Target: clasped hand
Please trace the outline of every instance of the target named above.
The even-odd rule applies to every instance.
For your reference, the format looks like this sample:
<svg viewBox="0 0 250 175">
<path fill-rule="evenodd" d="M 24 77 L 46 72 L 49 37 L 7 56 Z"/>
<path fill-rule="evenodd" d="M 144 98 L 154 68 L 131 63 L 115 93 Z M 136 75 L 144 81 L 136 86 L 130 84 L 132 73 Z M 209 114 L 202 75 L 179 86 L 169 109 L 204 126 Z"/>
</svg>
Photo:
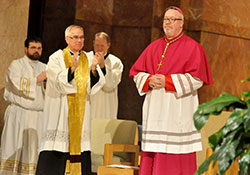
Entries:
<svg viewBox="0 0 250 175">
<path fill-rule="evenodd" d="M 72 64 L 71 71 L 72 73 L 76 70 L 78 66 L 78 62 L 77 59 L 78 53 L 74 53 L 74 54 L 72 58 Z"/>
<path fill-rule="evenodd" d="M 99 64 L 101 68 L 104 68 L 105 64 L 104 59 L 104 54 L 101 52 L 96 52 L 93 58 L 91 68 L 92 71 L 95 71 L 96 69 L 97 64 Z"/>
<path fill-rule="evenodd" d="M 154 74 L 156 75 L 152 75 L 149 79 L 149 87 L 153 88 L 151 89 L 165 88 L 165 76 L 161 74 Z"/>
</svg>

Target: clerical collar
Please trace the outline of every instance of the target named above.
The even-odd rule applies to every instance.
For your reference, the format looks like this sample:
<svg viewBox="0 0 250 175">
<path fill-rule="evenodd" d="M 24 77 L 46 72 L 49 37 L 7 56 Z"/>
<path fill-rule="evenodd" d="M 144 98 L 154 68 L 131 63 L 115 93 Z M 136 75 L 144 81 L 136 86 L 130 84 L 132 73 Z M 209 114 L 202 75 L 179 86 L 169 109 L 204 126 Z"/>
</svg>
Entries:
<svg viewBox="0 0 250 175">
<path fill-rule="evenodd" d="M 73 56 L 75 54 L 70 50 L 69 50 L 71 55 Z M 81 53 L 81 49 L 78 54 L 79 57 Z"/>
<path fill-rule="evenodd" d="M 171 43 L 177 40 L 182 37 L 184 33 L 182 32 L 175 37 L 171 39 L 169 39 L 166 37 L 164 37 L 164 38 L 167 43 Z"/>
<path fill-rule="evenodd" d="M 104 59 L 106 59 L 109 55 L 111 53 L 107 52 L 104 56 Z M 94 56 L 95 55 L 95 51 L 93 51 Z"/>
<path fill-rule="evenodd" d="M 33 60 L 26 55 L 25 56 L 30 63 L 38 63 L 40 61 L 38 60 Z"/>
</svg>

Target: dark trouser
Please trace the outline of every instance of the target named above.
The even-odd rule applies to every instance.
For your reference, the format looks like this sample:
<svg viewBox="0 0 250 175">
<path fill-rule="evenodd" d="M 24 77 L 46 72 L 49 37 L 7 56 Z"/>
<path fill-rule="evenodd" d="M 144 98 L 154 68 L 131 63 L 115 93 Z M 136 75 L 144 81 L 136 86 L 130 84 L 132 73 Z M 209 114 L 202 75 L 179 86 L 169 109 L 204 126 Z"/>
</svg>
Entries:
<svg viewBox="0 0 250 175">
<path fill-rule="evenodd" d="M 44 151 L 40 152 L 37 166 L 36 175 L 65 175 L 66 161 L 69 157 L 69 153 L 65 153 L 56 151 Z M 90 151 L 85 151 L 81 153 L 81 165 L 82 175 L 91 175 L 91 156 Z"/>
</svg>

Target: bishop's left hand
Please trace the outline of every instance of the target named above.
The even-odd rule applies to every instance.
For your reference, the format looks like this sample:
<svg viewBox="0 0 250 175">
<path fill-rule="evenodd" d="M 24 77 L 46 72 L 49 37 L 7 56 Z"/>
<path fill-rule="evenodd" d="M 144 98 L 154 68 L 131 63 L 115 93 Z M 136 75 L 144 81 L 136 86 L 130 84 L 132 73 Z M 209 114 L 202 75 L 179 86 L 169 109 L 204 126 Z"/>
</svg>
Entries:
<svg viewBox="0 0 250 175">
<path fill-rule="evenodd" d="M 154 89 L 165 88 L 165 76 L 161 74 L 154 74 L 156 75 L 152 75 L 149 79 L 149 86 Z"/>
</svg>

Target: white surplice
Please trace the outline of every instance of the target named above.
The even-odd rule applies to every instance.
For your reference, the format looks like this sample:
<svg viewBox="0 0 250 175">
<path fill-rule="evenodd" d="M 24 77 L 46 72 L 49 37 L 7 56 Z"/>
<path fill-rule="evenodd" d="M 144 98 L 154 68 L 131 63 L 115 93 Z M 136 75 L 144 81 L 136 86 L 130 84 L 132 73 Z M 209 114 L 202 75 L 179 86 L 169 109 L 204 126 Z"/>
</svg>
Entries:
<svg viewBox="0 0 250 175">
<path fill-rule="evenodd" d="M 111 118 L 115 119 L 117 118 L 118 106 L 118 84 L 120 83 L 122 75 L 123 69 L 123 65 L 120 59 L 117 57 L 111 54 L 110 54 L 106 57 L 105 62 L 105 66 L 106 70 L 105 81 L 106 82 L 100 91 L 99 91 L 95 94 L 91 96 L 91 118 Z M 92 60 L 94 55 L 93 51 L 87 53 L 87 56 Z"/>
<path fill-rule="evenodd" d="M 48 150 L 53 151 L 68 152 L 69 146 L 69 140 L 68 117 L 68 107 L 67 94 L 77 93 L 77 88 L 74 79 L 70 82 L 68 82 L 68 68 L 66 68 L 65 64 L 62 50 L 58 50 L 50 56 L 46 71 L 47 75 L 47 85 L 45 98 L 44 117 L 44 128 L 42 142 L 41 146 L 40 151 Z M 98 64 L 97 71 L 100 77 L 99 81 L 90 89 L 90 78 L 88 79 L 87 84 L 87 94 L 85 106 L 84 120 L 83 122 L 81 144 L 81 152 L 85 151 L 90 150 L 90 134 L 91 128 L 90 121 L 90 95 L 94 94 L 100 90 L 105 82 L 104 76 Z M 91 64 L 92 60 L 88 58 L 89 66 L 89 71 Z"/>
<path fill-rule="evenodd" d="M 198 104 L 198 98 L 197 91 L 203 84 L 203 82 L 196 78 L 191 76 L 189 73 L 183 74 L 172 74 L 171 77 L 175 86 L 176 92 L 165 91 L 165 88 L 155 89 L 146 93 L 142 89 L 149 75 L 150 74 L 142 72 L 133 77 L 136 84 L 138 91 L 141 96 L 146 95 L 143 106 L 143 119 L 142 123 L 143 128 L 142 137 L 142 150 L 148 152 L 156 152 L 180 154 L 185 153 L 190 153 L 202 150 L 201 139 L 201 135 L 196 129 L 193 122 L 193 113 L 197 110 Z"/>
<path fill-rule="evenodd" d="M 42 113 L 44 105 L 44 88 L 43 83 L 37 83 L 37 76 L 46 69 L 46 65 L 38 61 L 34 61 L 25 56 L 22 58 L 12 61 L 6 72 L 6 85 L 4 93 L 4 98 L 9 104 L 5 112 L 4 119 L 4 125 L 2 133 L 1 142 L 0 165 L 0 174 L 7 175 L 11 175 L 16 174 L 20 175 L 35 174 L 35 172 L 38 156 L 39 146 L 41 138 L 42 120 Z"/>
</svg>

